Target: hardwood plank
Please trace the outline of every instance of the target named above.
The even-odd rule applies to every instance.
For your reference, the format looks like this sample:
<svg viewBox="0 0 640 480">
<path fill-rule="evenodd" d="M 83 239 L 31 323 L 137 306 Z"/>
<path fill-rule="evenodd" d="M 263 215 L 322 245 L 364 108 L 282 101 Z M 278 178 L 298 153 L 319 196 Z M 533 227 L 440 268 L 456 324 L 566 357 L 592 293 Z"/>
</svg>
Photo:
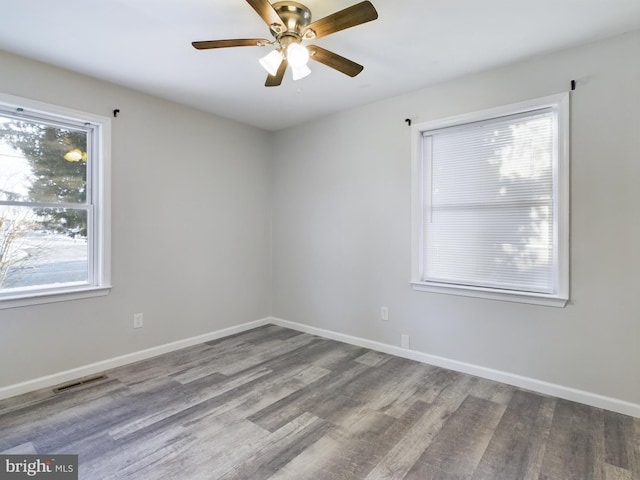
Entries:
<svg viewBox="0 0 640 480">
<path fill-rule="evenodd" d="M 18 445 L 0 452 L 0 454 L 5 455 L 25 455 L 36 454 L 38 453 L 34 446 L 32 442 L 28 442 Z"/>
<path fill-rule="evenodd" d="M 318 340 L 312 336 L 298 335 L 283 341 L 279 339 L 271 340 L 267 342 L 257 344 L 248 349 L 241 349 L 227 355 L 223 358 L 219 359 L 217 371 L 225 375 L 233 375 L 273 360 L 302 348 Z"/>
<path fill-rule="evenodd" d="M 102 385 L 83 388 L 73 392 L 69 391 L 50 397 L 43 401 L 41 405 L 32 405 L 24 409 L 0 416 L 0 429 L 3 433 L 0 437 L 0 448 L 4 450 L 13 445 L 30 441 L 35 445 L 39 452 L 49 448 L 56 449 L 59 444 L 68 442 L 68 438 L 62 432 L 73 430 L 84 431 L 88 429 L 101 432 L 105 427 L 115 422 L 126 421 L 138 415 L 139 411 L 132 407 L 123 408 L 113 400 L 123 393 L 119 388 L 105 390 Z M 104 412 L 100 422 L 95 423 L 94 411 Z M 106 396 L 102 396 L 105 391 L 109 392 Z"/>
<path fill-rule="evenodd" d="M 430 407 L 406 432 L 398 442 L 380 461 L 370 473 L 366 476 L 366 480 L 391 480 L 404 477 L 411 469 L 442 428 L 446 421 L 459 407 L 468 395 L 468 390 L 477 380 L 472 377 L 465 376 L 455 383 L 445 388 Z"/>
<path fill-rule="evenodd" d="M 604 464 L 604 480 L 635 480 L 632 472 L 628 470 L 617 467 L 609 464 Z"/>
<path fill-rule="evenodd" d="M 602 458 L 596 458 L 598 448 L 594 441 L 593 430 L 599 435 L 602 430 L 602 411 L 590 407 L 565 400 L 558 399 L 541 469 L 540 480 L 562 479 L 571 480 L 599 480 L 602 476 Z"/>
<path fill-rule="evenodd" d="M 593 450 L 592 454 L 593 468 L 594 473 L 592 477 L 596 480 L 604 480 L 605 454 L 605 436 L 604 411 L 600 409 L 589 408 L 590 423 L 589 430 Z"/>
<path fill-rule="evenodd" d="M 356 417 L 364 405 L 369 409 L 377 409 L 388 414 L 387 407 L 393 405 L 398 397 L 400 390 L 398 386 L 399 379 L 403 378 L 406 371 L 420 365 L 412 361 L 399 358 L 391 358 L 376 366 L 365 370 L 340 388 L 339 394 L 332 400 L 314 406 L 309 410 L 317 415 L 339 425 L 348 426 L 352 421 L 350 417 Z M 377 407 L 382 404 L 382 408 Z"/>
<path fill-rule="evenodd" d="M 515 387 L 484 379 L 480 379 L 469 394 L 472 396 L 485 399 L 497 403 L 508 405 L 517 389 Z"/>
<path fill-rule="evenodd" d="M 197 437 L 182 429 L 171 429 L 143 438 L 130 439 L 122 442 L 116 442 L 106 437 L 101 438 L 97 437 L 86 439 L 72 446 L 73 452 L 79 455 L 79 469 L 80 477 L 93 480 L 116 478 L 137 478 L 137 473 L 149 468 L 154 469 L 158 463 L 166 463 L 175 458 L 180 458 L 193 448 L 197 443 Z M 96 455 L 96 450 L 101 453 Z"/>
<path fill-rule="evenodd" d="M 544 453 L 545 445 L 551 426 L 555 404 L 554 400 L 533 393 L 522 391 L 515 391 L 509 404 L 497 427 L 489 445 L 486 450 L 484 455 L 473 475 L 473 480 L 517 479 L 522 480 L 536 480 L 538 476 Z"/>
<path fill-rule="evenodd" d="M 632 440 L 628 443 L 629 458 L 631 463 L 630 468 L 637 478 L 640 478 L 640 418 L 633 418 Z"/>
<path fill-rule="evenodd" d="M 402 417 L 398 419 L 372 411 L 362 411 L 354 422 L 346 428 L 334 429 L 272 476 L 270 480 L 299 480 L 303 478 L 318 480 L 332 480 L 354 478 L 364 478 L 387 452 L 404 436 L 407 429 L 423 416 L 430 406 L 418 400 Z"/>
<path fill-rule="evenodd" d="M 121 438 L 126 435 L 137 434 L 147 435 L 157 431 L 187 424 L 194 424 L 204 418 L 226 412 L 240 401 L 246 402 L 248 397 L 255 395 L 256 391 L 263 395 L 274 385 L 278 386 L 291 381 L 297 384 L 299 375 L 310 367 L 306 365 L 292 365 L 276 379 L 274 374 L 263 374 L 261 369 L 255 371 L 256 376 L 248 381 L 244 373 L 239 375 L 244 380 L 230 388 L 226 388 L 221 391 L 214 391 L 202 390 L 202 394 L 191 401 L 187 399 L 174 402 L 168 408 L 164 408 L 156 415 L 152 413 L 142 418 L 140 422 L 125 432 L 116 431 L 111 433 L 113 438 Z M 314 369 L 313 379 L 322 376 Z"/>
<path fill-rule="evenodd" d="M 432 465 L 426 464 L 418 461 L 407 474 L 403 477 L 403 480 L 462 480 L 468 478 L 466 477 L 448 472 Z"/>
<path fill-rule="evenodd" d="M 350 361 L 350 365 L 341 372 L 328 375 L 280 400 L 247 418 L 266 429 L 273 432 L 310 409 L 323 410 L 337 408 L 345 399 L 336 395 L 343 387 L 366 371 L 370 367 Z"/>
<path fill-rule="evenodd" d="M 633 437 L 633 418 L 612 412 L 604 412 L 605 452 L 605 460 L 608 464 L 622 468 L 627 470 L 631 468 L 631 462 L 630 455 L 633 453 L 628 450 L 628 439 Z"/>
<path fill-rule="evenodd" d="M 373 351 L 369 351 L 354 360 L 355 361 L 372 367 L 376 367 L 392 358 L 390 355 L 380 352 Z"/>
<path fill-rule="evenodd" d="M 305 414 L 279 429 L 270 436 L 268 444 L 255 452 L 218 479 L 220 480 L 243 479 L 265 479 L 270 477 L 281 468 L 327 433 L 332 428 L 329 423 L 310 414 Z"/>
<path fill-rule="evenodd" d="M 384 448 L 383 444 L 374 441 L 378 436 L 376 432 L 386 431 L 393 422 L 397 420 L 376 412 L 368 411 L 362 415 L 355 424 L 366 425 L 367 432 L 358 434 L 354 430 L 333 428 L 311 448 L 302 453 L 281 471 L 275 473 L 271 478 L 315 478 L 329 479 L 338 478 L 362 478 L 363 474 L 369 471 L 378 455 L 379 449 Z"/>
<path fill-rule="evenodd" d="M 434 403 L 444 390 L 451 386 L 455 385 L 458 380 L 463 379 L 467 379 L 466 375 L 454 371 L 441 368 L 427 366 L 426 374 L 416 387 L 415 396 L 419 399 L 428 403 Z M 469 388 L 474 388 L 477 383 L 481 380 L 477 377 L 473 377 L 473 381 L 469 383 Z M 466 393 L 469 394 L 468 390 Z"/>
<path fill-rule="evenodd" d="M 169 376 L 175 373 L 191 367 L 192 365 L 207 361 L 210 356 L 224 358 L 224 353 L 220 352 L 206 344 L 200 344 L 175 351 L 166 355 L 161 355 L 125 366 L 107 371 L 107 375 L 117 377 L 121 383 L 130 386 L 142 383 L 143 385 L 150 379 L 154 379 Z"/>
<path fill-rule="evenodd" d="M 522 480 L 538 480 L 540 471 L 542 470 L 542 466 L 550 432 L 556 405 L 556 398 L 546 397 L 543 401 L 535 429 L 534 440 L 531 445 L 532 451 L 528 453 L 528 457 L 527 465 L 524 470 L 524 475 Z M 507 461 L 509 454 L 505 454 L 503 461 Z M 538 444 L 537 441 L 539 438 L 542 445 Z"/>
<path fill-rule="evenodd" d="M 6 415 L 17 410 L 21 410 L 33 405 L 40 404 L 54 395 L 53 389 L 42 389 L 30 392 L 29 392 L 2 400 L 0 400 L 0 416 Z"/>
<path fill-rule="evenodd" d="M 470 477 L 476 469 L 493 435 L 494 431 L 505 411 L 505 406 L 486 400 L 471 396 L 467 396 L 462 404 L 451 416 L 429 446 L 420 457 L 417 462 L 435 467 L 453 476 Z"/>
<path fill-rule="evenodd" d="M 175 385 L 169 393 L 169 388 L 165 389 L 163 396 L 156 397 L 157 401 L 145 405 L 147 413 L 131 422 L 108 431 L 109 435 L 116 440 L 180 413 L 190 410 L 226 393 L 248 384 L 273 372 L 267 370 L 259 369 L 243 375 L 220 380 L 216 373 L 212 375 L 215 379 L 207 390 L 200 388 L 185 392 L 183 388 Z M 175 395 L 181 397 L 181 401 L 176 401 L 171 397 Z"/>
<path fill-rule="evenodd" d="M 330 340 L 314 337 L 315 341 L 311 343 L 304 348 L 282 358 L 282 362 L 296 362 L 311 363 L 317 366 L 325 368 L 329 370 L 340 371 L 350 364 L 356 359 L 366 354 L 369 350 L 356 346 Z"/>
<path fill-rule="evenodd" d="M 207 345 L 217 346 L 230 340 L 240 340 L 244 343 L 257 344 L 268 342 L 274 340 L 285 340 L 302 334 L 301 332 L 277 326 L 278 325 L 269 324 L 249 330 L 218 339 L 206 342 Z"/>
<path fill-rule="evenodd" d="M 402 371 L 393 375 L 393 383 L 388 384 L 388 390 L 385 395 L 370 399 L 371 405 L 391 416 L 399 417 L 418 400 L 427 403 L 434 403 L 440 394 L 448 387 L 455 384 L 457 380 L 461 378 L 461 374 L 448 370 L 416 363 L 405 365 Z"/>
</svg>

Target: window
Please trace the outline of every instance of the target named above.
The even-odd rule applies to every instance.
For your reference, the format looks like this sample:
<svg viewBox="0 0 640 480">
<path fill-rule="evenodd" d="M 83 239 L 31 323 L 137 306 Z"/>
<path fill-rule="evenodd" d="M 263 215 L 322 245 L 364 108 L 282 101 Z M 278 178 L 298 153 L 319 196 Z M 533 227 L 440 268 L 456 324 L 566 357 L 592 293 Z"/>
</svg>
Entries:
<svg viewBox="0 0 640 480">
<path fill-rule="evenodd" d="M 419 290 L 564 307 L 568 298 L 568 224 L 569 205 L 568 108 L 568 93 L 499 108 L 417 125 L 413 129 L 413 194 L 412 286 Z"/>
<path fill-rule="evenodd" d="M 79 298 L 109 293 L 109 258 L 108 147 L 110 139 L 110 119 L 60 108 L 10 96 L 0 95 L 0 308 Z"/>
</svg>

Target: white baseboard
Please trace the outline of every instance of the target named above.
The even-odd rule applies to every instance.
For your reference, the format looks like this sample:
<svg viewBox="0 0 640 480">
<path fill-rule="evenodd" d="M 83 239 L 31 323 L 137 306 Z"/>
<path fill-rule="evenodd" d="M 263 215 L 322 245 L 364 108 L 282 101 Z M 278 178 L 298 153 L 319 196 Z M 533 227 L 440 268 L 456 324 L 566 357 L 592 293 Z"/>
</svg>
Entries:
<svg viewBox="0 0 640 480">
<path fill-rule="evenodd" d="M 436 366 L 492 380 L 544 394 L 631 416 L 640 418 L 640 405 L 622 400 L 543 381 L 510 373 L 463 362 L 365 339 L 314 327 L 278 318 L 271 318 L 271 323 L 303 332 L 382 352 Z"/>
<path fill-rule="evenodd" d="M 0 400 L 36 390 L 56 386 L 77 379 L 89 376 L 134 362 L 150 358 L 159 355 L 231 335 L 271 323 L 271 317 L 254 321 L 193 337 L 158 346 L 109 359 L 39 378 L 0 388 Z"/>
<path fill-rule="evenodd" d="M 0 400 L 44 388 L 48 388 L 80 378 L 89 376 L 127 364 L 209 341 L 221 338 L 265 325 L 272 324 L 338 341 L 453 370 L 496 381 L 537 392 L 640 418 L 640 405 L 622 400 L 514 374 L 395 346 L 306 325 L 278 318 L 269 317 L 239 325 L 124 355 L 39 378 L 0 388 Z"/>
</svg>

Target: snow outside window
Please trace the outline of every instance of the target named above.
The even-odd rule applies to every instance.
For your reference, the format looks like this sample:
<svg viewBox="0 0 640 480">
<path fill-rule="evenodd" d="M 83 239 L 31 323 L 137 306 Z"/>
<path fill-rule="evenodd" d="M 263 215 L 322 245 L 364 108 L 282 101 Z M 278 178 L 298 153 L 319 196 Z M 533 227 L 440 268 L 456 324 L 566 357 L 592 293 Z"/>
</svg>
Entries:
<svg viewBox="0 0 640 480">
<path fill-rule="evenodd" d="M 109 286 L 108 211 L 108 165 L 109 119 L 14 97 L 0 96 L 0 308 L 78 298 L 90 295 L 105 294 Z"/>
</svg>

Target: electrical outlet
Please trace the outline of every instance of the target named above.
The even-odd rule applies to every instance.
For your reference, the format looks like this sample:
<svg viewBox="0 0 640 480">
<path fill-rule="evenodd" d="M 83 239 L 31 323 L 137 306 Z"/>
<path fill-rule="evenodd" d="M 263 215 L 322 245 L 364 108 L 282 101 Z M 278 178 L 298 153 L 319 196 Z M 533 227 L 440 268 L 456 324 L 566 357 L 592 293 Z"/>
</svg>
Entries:
<svg viewBox="0 0 640 480">
<path fill-rule="evenodd" d="M 380 312 L 380 317 L 382 321 L 388 321 L 389 319 L 389 311 L 388 307 L 384 306 L 382 306 Z"/>
<path fill-rule="evenodd" d="M 401 334 L 401 347 L 407 349 L 411 348 L 410 347 L 410 340 L 409 335 L 403 334 Z"/>
<path fill-rule="evenodd" d="M 138 313 L 133 315 L 133 329 L 142 328 L 144 324 L 143 315 L 142 313 Z"/>
</svg>

